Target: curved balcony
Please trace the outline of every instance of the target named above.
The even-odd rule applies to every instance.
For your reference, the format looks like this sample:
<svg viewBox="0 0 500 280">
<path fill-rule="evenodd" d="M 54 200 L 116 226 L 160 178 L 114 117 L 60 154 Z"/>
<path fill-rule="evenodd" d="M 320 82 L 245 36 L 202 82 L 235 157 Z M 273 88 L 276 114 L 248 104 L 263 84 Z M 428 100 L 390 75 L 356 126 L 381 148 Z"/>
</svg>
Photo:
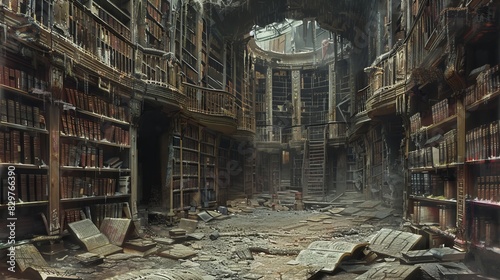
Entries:
<svg viewBox="0 0 500 280">
<path fill-rule="evenodd" d="M 366 86 L 366 87 L 360 90 L 356 93 L 355 100 L 355 115 L 351 117 L 351 124 L 347 131 L 347 137 L 351 140 L 355 139 L 366 131 L 367 125 L 371 120 L 367 113 L 366 103 L 370 96 L 370 86 Z"/>
<path fill-rule="evenodd" d="M 404 85 L 403 81 L 398 83 L 390 86 L 383 87 L 377 90 L 367 99 L 366 104 L 366 108 L 368 116 L 372 118 L 394 114 L 396 114 L 396 96 L 400 93 L 404 92 Z"/>
<path fill-rule="evenodd" d="M 187 83 L 183 83 L 184 89 L 186 96 L 185 109 L 198 121 L 203 125 L 211 129 L 228 134 L 232 134 L 236 132 L 238 127 L 236 108 L 235 101 L 235 97 L 226 91 L 206 88 Z"/>
<path fill-rule="evenodd" d="M 168 106 L 174 110 L 180 110 L 186 101 L 186 95 L 181 91 L 170 84 L 153 80 L 142 80 L 145 84 L 145 94 L 144 98 L 156 101 L 161 102 Z"/>
<path fill-rule="evenodd" d="M 255 135 L 255 118 L 250 106 L 247 105 L 242 108 L 239 105 L 237 108 L 237 119 L 238 123 L 237 132 L 235 136 L 237 138 L 250 141 L 254 139 Z"/>
</svg>

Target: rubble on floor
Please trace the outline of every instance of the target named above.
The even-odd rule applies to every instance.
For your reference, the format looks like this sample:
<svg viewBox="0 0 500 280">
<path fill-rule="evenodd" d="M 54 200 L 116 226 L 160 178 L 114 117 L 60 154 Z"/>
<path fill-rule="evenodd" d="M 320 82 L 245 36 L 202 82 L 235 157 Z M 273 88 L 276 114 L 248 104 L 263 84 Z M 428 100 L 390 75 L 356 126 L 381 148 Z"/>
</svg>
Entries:
<svg viewBox="0 0 500 280">
<path fill-rule="evenodd" d="M 38 260 L 26 258 L 18 267 L 46 267 L 68 271 L 70 279 L 151 279 L 155 278 L 174 279 L 259 279 L 263 280 L 280 279 L 383 279 L 384 275 L 396 279 L 437 279 L 442 276 L 477 275 L 462 264 L 464 254 L 451 248 L 435 248 L 423 250 L 412 250 L 420 239 L 420 235 L 402 231 L 401 215 L 377 202 L 364 202 L 348 195 L 333 197 L 329 206 L 317 205 L 315 210 L 295 211 L 290 209 L 295 192 L 280 193 L 278 197 L 261 198 L 249 200 L 243 199 L 230 201 L 225 209 L 201 211 L 192 219 L 181 218 L 175 226 L 160 223 L 137 229 L 129 228 L 136 224 L 118 220 L 109 220 L 101 230 L 91 227 L 88 221 L 70 226 L 74 235 L 64 238 L 65 251 L 46 264 Z M 111 254 L 91 253 L 98 242 L 84 240 L 93 236 L 119 248 L 119 252 Z M 21 273 L 13 275 L 0 275 L 7 279 L 19 279 L 26 275 Z M 40 254 L 35 246 L 29 244 L 35 255 Z M 280 206 L 281 198 L 286 195 L 284 200 L 288 206 Z M 344 211 L 353 207 L 360 211 Z M 74 246 L 77 241 L 84 246 Z M 284 207 L 291 211 L 281 211 Z"/>
</svg>

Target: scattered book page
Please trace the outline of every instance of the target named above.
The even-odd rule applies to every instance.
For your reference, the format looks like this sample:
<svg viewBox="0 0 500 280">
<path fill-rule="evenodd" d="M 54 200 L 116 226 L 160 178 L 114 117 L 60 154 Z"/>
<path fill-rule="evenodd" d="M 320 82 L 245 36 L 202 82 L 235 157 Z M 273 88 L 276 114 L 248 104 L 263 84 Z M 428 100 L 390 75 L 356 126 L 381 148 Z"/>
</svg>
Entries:
<svg viewBox="0 0 500 280">
<path fill-rule="evenodd" d="M 383 228 L 373 236 L 370 242 L 369 248 L 376 253 L 394 257 L 401 258 L 403 253 L 405 253 L 412 249 L 420 240 L 422 236 L 417 234 L 384 228 Z"/>
<path fill-rule="evenodd" d="M 110 243 L 118 246 L 122 246 L 124 241 L 126 238 L 130 228 L 131 224 L 131 219 L 121 218 L 105 218 L 102 222 L 100 226 L 100 231 L 109 239 Z"/>
</svg>

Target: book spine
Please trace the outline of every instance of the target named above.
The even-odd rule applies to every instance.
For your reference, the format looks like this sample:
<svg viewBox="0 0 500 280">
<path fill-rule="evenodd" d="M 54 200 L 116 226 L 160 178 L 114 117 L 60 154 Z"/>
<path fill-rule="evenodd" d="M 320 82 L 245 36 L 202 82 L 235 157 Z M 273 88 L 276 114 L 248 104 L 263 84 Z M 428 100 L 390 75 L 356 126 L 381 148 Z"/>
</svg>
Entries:
<svg viewBox="0 0 500 280">
<path fill-rule="evenodd" d="M 9 123 L 15 123 L 15 104 L 14 100 L 9 100 L 11 99 L 7 100 L 7 118 Z"/>
<path fill-rule="evenodd" d="M 36 201 L 40 201 L 44 200 L 43 197 L 43 185 L 42 176 L 41 174 L 37 174 L 36 177 L 36 188 L 35 186 L 36 192 Z"/>
<path fill-rule="evenodd" d="M 6 160 L 5 151 L 5 133 L 2 131 L 0 131 L 0 163 L 7 163 L 8 161 Z"/>
<path fill-rule="evenodd" d="M 35 174 L 30 174 L 28 175 L 29 187 L 29 201 L 36 201 L 36 187 Z"/>
<path fill-rule="evenodd" d="M 16 101 L 15 102 L 15 123 L 17 124 L 21 124 L 21 115 L 20 102 Z"/>
<path fill-rule="evenodd" d="M 15 163 L 21 163 L 21 149 L 20 136 L 20 132 L 18 131 L 11 131 L 11 153 L 12 162 Z"/>
<path fill-rule="evenodd" d="M 31 138 L 29 134 L 27 133 L 23 133 L 23 163 L 26 164 L 31 164 L 33 163 L 32 158 L 32 149 Z"/>
<path fill-rule="evenodd" d="M 33 121 L 33 126 L 36 128 L 42 128 L 41 117 L 41 112 L 39 108 L 35 106 L 33 106 L 33 111 L 32 115 Z"/>
<path fill-rule="evenodd" d="M 20 179 L 20 197 L 23 202 L 27 202 L 29 201 L 28 190 L 28 181 L 27 174 L 21 174 L 19 175 Z"/>
</svg>

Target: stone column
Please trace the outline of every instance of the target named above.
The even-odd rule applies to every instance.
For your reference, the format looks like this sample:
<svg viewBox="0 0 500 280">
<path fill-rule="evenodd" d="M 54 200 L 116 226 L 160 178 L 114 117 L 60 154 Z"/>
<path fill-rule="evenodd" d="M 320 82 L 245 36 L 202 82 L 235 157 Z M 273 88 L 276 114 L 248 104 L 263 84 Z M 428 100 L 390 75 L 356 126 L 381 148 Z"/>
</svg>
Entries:
<svg viewBox="0 0 500 280">
<path fill-rule="evenodd" d="M 266 104 L 266 128 L 267 136 L 266 140 L 269 141 L 271 140 L 271 136 L 273 132 L 272 126 L 273 124 L 272 95 L 272 68 L 268 66 L 266 74 L 266 90 L 265 94 Z"/>
<path fill-rule="evenodd" d="M 300 141 L 302 137 L 301 122 L 301 95 L 300 74 L 300 70 L 292 70 L 292 99 L 291 101 L 293 106 L 292 117 L 292 141 Z"/>
</svg>

